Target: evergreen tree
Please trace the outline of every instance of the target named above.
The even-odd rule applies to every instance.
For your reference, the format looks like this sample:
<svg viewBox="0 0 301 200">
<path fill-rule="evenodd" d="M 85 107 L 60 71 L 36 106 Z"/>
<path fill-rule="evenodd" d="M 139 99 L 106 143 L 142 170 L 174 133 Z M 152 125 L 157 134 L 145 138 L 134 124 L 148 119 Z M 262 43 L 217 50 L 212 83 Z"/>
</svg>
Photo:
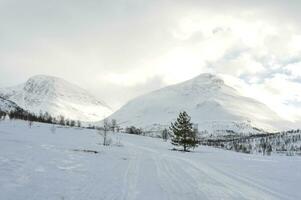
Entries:
<svg viewBox="0 0 301 200">
<path fill-rule="evenodd" d="M 81 121 L 77 120 L 77 127 L 81 127 Z"/>
<path fill-rule="evenodd" d="M 180 113 L 177 119 L 174 123 L 171 123 L 170 131 L 171 130 L 173 134 L 171 141 L 172 144 L 176 146 L 182 146 L 184 151 L 188 151 L 190 148 L 194 148 L 197 147 L 198 143 L 197 136 L 196 138 L 196 133 L 193 129 L 193 125 L 190 121 L 191 119 L 189 115 L 184 111 L 185 112 L 180 112 Z"/>
<path fill-rule="evenodd" d="M 75 121 L 73 120 L 70 121 L 70 126 L 74 127 L 75 125 Z"/>
<path fill-rule="evenodd" d="M 117 127 L 117 123 L 116 119 L 112 119 L 111 122 L 111 128 L 114 133 Z"/>
<path fill-rule="evenodd" d="M 168 139 L 168 130 L 166 129 L 165 128 L 162 132 L 162 137 L 164 141 L 167 141 Z"/>
<path fill-rule="evenodd" d="M 65 124 L 65 120 L 64 116 L 60 115 L 62 116 L 59 116 L 59 124 L 64 126 Z"/>
</svg>

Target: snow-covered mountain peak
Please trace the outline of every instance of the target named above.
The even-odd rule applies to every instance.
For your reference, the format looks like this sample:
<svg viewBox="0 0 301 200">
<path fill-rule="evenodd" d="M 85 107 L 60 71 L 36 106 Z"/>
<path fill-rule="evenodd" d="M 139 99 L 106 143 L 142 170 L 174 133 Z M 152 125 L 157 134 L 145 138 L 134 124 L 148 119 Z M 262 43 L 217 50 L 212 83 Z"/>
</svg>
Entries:
<svg viewBox="0 0 301 200">
<path fill-rule="evenodd" d="M 186 81 L 160 89 L 151 93 L 157 95 L 165 96 L 171 94 L 178 96 L 174 101 L 178 101 L 179 97 L 183 100 L 188 98 L 194 101 L 193 99 L 199 99 L 194 103 L 199 104 L 206 100 L 207 102 L 212 101 L 218 102 L 217 98 L 221 96 L 228 95 L 233 95 L 231 96 L 239 95 L 237 91 L 233 88 L 225 84 L 225 82 L 219 77 L 215 75 L 206 73 L 207 74 L 201 74 L 196 77 Z"/>
<path fill-rule="evenodd" d="M 194 78 L 178 84 L 171 86 L 173 88 L 180 91 L 185 91 L 185 93 L 189 93 L 195 95 L 203 94 L 201 95 L 203 95 L 207 93 L 224 92 L 231 93 L 236 93 L 235 89 L 232 88 L 226 85 L 224 81 L 219 77 L 215 75 L 206 73 L 208 74 L 201 74 L 198 76 Z"/>
<path fill-rule="evenodd" d="M 43 75 L 38 75 L 28 79 L 24 85 L 24 91 L 30 93 L 40 95 L 51 95 L 48 93 L 54 92 L 52 93 L 56 92 L 56 84 L 60 84 L 61 81 L 62 85 L 69 85 L 65 83 L 62 82 L 66 82 L 61 79 L 54 77 L 47 76 Z"/>
<path fill-rule="evenodd" d="M 194 78 L 188 81 L 195 84 L 199 84 L 204 85 L 209 84 L 224 85 L 224 81 L 220 78 L 217 76 L 213 74 L 207 73 L 203 73 L 205 74 L 201 74 Z"/>
<path fill-rule="evenodd" d="M 225 84 L 223 80 L 217 76 L 210 74 L 202 74 L 192 79 L 184 82 L 169 86 L 142 96 L 132 100 L 109 117 L 121 122 L 127 122 L 126 125 L 133 125 L 139 127 L 152 129 L 152 127 L 160 125 L 167 126 L 176 118 L 180 111 L 186 110 L 191 117 L 194 123 L 198 124 L 200 130 L 232 130 L 236 132 L 247 132 L 253 131 L 252 126 L 269 130 L 274 130 L 273 122 L 280 120 L 279 116 L 265 105 L 253 99 L 242 96 L 233 88 Z"/>
<path fill-rule="evenodd" d="M 54 116 L 62 115 L 68 118 L 85 121 L 96 121 L 103 118 L 111 113 L 111 108 L 107 104 L 93 96 L 87 91 L 58 77 L 42 75 L 37 75 L 30 78 L 23 84 L 13 87 L 0 89 L 0 95 L 16 103 L 24 109 L 36 113 L 43 112 L 47 112 Z"/>
<path fill-rule="evenodd" d="M 44 88 L 53 86 L 55 83 L 56 82 L 67 82 L 62 79 L 57 77 L 44 75 L 36 75 L 31 77 L 26 81 L 25 86 L 31 87 L 29 86 L 31 86 L 43 88 L 44 86 Z"/>
</svg>

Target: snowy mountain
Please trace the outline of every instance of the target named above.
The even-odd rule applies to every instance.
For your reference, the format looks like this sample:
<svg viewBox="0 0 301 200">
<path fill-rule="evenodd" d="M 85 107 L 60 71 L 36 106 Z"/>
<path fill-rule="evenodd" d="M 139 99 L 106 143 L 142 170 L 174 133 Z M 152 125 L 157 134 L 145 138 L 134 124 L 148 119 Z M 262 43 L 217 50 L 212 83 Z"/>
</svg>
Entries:
<svg viewBox="0 0 301 200">
<path fill-rule="evenodd" d="M 0 95 L 9 100 L 14 102 L 22 108 L 31 112 L 38 114 L 41 112 L 47 112 L 53 116 L 57 116 L 62 115 L 71 119 L 85 121 L 95 121 L 100 120 L 107 116 L 112 112 L 109 106 L 96 98 L 83 89 L 60 78 L 42 75 L 38 75 L 30 78 L 26 83 L 13 87 L 0 89 Z"/>
<path fill-rule="evenodd" d="M 199 130 L 206 130 L 210 132 L 214 131 L 215 133 L 227 130 L 244 133 L 262 132 L 258 129 L 274 130 L 273 122 L 281 120 L 278 115 L 271 110 L 265 105 L 253 99 L 242 96 L 234 89 L 226 85 L 222 79 L 212 74 L 202 74 L 195 78 L 179 84 L 174 85 L 155 91 L 132 100 L 116 112 L 112 114 L 109 118 L 116 119 L 119 123 L 123 123 L 127 126 L 132 126 L 141 127 L 148 130 L 156 130 L 170 125 L 170 122 L 174 121 L 180 112 L 185 110 L 192 118 L 192 122 L 198 124 Z"/>
<path fill-rule="evenodd" d="M 21 110 L 23 109 L 21 108 L 15 103 L 0 96 L 0 111 L 6 112 L 7 113 L 12 111 Z"/>
</svg>

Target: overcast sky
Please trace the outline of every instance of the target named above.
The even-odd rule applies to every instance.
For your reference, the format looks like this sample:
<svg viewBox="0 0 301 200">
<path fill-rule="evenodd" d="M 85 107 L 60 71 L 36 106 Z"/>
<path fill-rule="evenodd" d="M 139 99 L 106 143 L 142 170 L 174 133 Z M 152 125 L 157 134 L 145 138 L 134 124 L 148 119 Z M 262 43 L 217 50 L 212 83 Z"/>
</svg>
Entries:
<svg viewBox="0 0 301 200">
<path fill-rule="evenodd" d="M 139 95 L 164 86 L 186 80 L 205 72 L 223 74 L 226 82 L 244 94 L 255 98 L 265 103 L 281 115 L 291 120 L 301 120 L 301 0 L 229 0 L 225 1 L 211 0 L 206 1 L 198 0 L 148 0 L 109 0 L 105 1 L 97 0 L 0 0 L 0 87 L 10 86 L 26 81 L 30 76 L 38 74 L 54 75 L 81 86 L 102 99 L 116 109 L 130 99 Z"/>
</svg>

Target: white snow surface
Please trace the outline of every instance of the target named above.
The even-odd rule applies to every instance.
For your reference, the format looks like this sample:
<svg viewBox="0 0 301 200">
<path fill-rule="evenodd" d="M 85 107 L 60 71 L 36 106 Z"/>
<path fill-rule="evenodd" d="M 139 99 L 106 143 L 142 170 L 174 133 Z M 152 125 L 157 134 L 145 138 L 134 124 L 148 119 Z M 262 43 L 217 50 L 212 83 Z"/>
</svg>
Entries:
<svg viewBox="0 0 301 200">
<path fill-rule="evenodd" d="M 35 200 L 47 199 L 52 200 L 100 200 L 152 200 L 156 199 L 165 200 L 220 200 L 271 199 L 292 200 L 301 199 L 300 183 L 301 179 L 301 157 L 272 156 L 268 157 L 244 154 L 206 147 L 196 148 L 194 152 L 186 153 L 169 150 L 173 147 L 168 142 L 164 142 L 160 139 L 133 135 L 117 134 L 109 136 L 113 139 L 113 145 L 104 147 L 100 145 L 102 138 L 93 130 L 57 127 L 55 131 L 51 131 L 53 125 L 36 123 L 30 128 L 25 121 L 0 121 L 0 199 L 11 200 L 22 200 L 26 199 Z M 73 151 L 75 149 L 86 149 L 100 151 L 97 154 Z M 114 145 L 118 136 L 122 146 Z"/>
<path fill-rule="evenodd" d="M 275 130 L 279 129 L 274 125 L 282 119 L 274 112 L 265 105 L 253 99 L 242 96 L 234 89 L 226 85 L 222 79 L 217 76 L 210 74 L 202 74 L 193 79 L 155 91 L 132 100 L 109 117 L 127 126 L 131 125 L 145 129 L 151 130 L 155 127 L 162 126 L 169 126 L 171 122 L 175 120 L 180 111 L 186 111 L 192 118 L 192 122 L 198 124 L 199 130 L 215 131 L 218 130 L 231 130 L 242 133 L 253 133 L 257 131 L 252 128 L 255 127 L 267 130 Z"/>
<path fill-rule="evenodd" d="M 42 75 L 39 75 L 32 77 L 25 83 L 14 87 L 4 88 L 0 89 L 0 95 L 14 102 L 24 109 L 37 114 L 41 112 L 47 112 L 51 115 L 56 117 L 62 115 L 69 119 L 85 121 L 98 121 L 111 114 L 112 110 L 107 104 L 91 95 L 89 92 L 60 78 Z"/>
</svg>

